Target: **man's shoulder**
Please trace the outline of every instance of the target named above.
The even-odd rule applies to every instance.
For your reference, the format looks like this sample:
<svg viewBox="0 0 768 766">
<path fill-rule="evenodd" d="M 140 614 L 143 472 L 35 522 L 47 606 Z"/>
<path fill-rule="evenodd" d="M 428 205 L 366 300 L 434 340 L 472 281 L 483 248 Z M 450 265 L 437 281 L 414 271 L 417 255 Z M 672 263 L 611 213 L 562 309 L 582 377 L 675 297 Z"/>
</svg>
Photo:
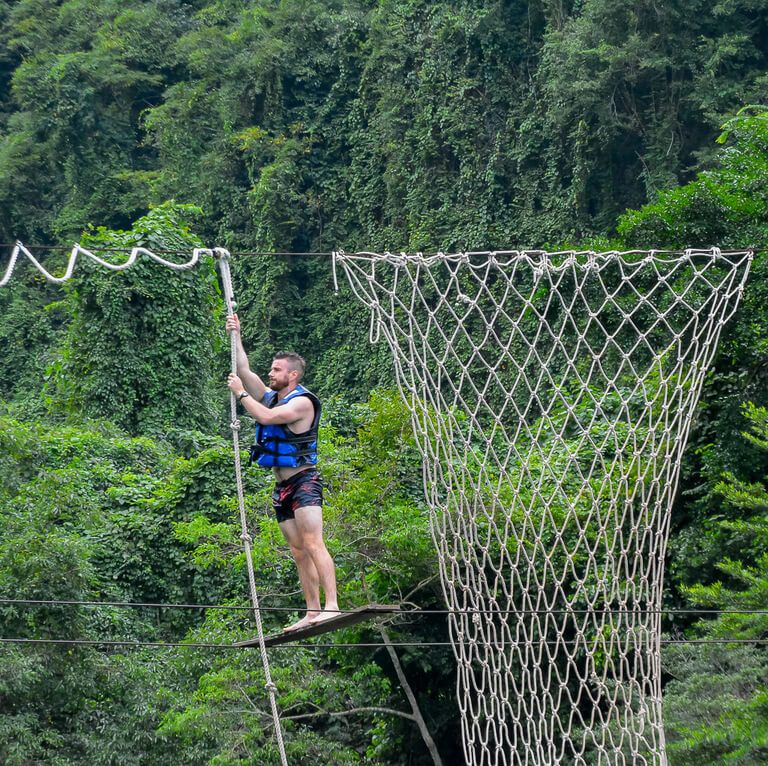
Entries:
<svg viewBox="0 0 768 766">
<path fill-rule="evenodd" d="M 310 404 L 318 419 L 322 408 L 321 402 L 318 397 L 304 386 L 298 385 L 282 401 L 282 403 L 289 403 L 304 409 Z"/>
<path fill-rule="evenodd" d="M 306 397 L 314 402 L 319 402 L 318 397 L 311 391 L 302 385 L 298 385 L 287 395 L 292 398 L 297 398 L 301 396 Z"/>
</svg>

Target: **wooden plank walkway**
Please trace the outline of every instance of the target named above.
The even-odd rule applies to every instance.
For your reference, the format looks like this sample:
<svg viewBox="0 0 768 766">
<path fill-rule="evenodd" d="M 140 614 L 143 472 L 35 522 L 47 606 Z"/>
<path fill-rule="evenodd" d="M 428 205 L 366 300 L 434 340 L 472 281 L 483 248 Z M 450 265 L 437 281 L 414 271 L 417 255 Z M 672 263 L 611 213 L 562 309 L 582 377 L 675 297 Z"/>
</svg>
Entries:
<svg viewBox="0 0 768 766">
<path fill-rule="evenodd" d="M 351 626 L 382 615 L 400 612 L 400 607 L 396 605 L 370 604 L 346 611 L 342 611 L 335 617 L 291 631 L 284 631 L 265 637 L 265 646 L 269 647 L 300 640 Z M 258 637 L 233 644 L 237 647 L 250 647 L 259 645 Z"/>
</svg>

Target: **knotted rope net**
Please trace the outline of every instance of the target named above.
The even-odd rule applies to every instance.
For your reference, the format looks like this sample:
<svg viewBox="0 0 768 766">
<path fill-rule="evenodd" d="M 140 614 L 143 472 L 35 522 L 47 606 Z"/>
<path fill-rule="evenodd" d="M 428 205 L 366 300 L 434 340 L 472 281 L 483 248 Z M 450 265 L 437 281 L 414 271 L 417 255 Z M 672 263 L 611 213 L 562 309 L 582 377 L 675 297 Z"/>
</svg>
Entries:
<svg viewBox="0 0 768 766">
<path fill-rule="evenodd" d="M 414 430 L 424 458 L 424 481 L 458 669 L 457 688 L 468 765 L 666 764 L 661 703 L 660 629 L 664 560 L 671 506 L 693 413 L 721 332 L 740 300 L 752 253 L 691 250 L 683 252 L 510 252 L 421 255 L 338 252 L 334 258 L 356 295 L 371 311 L 373 340 L 382 335 L 393 351 L 398 386 L 411 411 Z"/>
</svg>

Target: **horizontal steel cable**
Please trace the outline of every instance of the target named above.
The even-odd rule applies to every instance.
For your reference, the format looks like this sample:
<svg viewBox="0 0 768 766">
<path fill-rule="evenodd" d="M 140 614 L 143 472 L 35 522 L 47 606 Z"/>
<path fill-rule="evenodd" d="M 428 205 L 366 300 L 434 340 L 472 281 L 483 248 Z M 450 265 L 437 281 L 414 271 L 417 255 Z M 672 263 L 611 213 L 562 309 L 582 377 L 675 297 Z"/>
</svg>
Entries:
<svg viewBox="0 0 768 766">
<path fill-rule="evenodd" d="M 496 614 L 500 615 L 517 614 L 653 614 L 670 615 L 674 614 L 703 615 L 711 615 L 768 614 L 768 609 L 730 609 L 726 610 L 696 609 L 619 610 L 615 609 L 551 610 L 482 610 L 472 609 L 462 610 L 440 609 L 412 609 L 392 608 L 391 610 L 379 609 L 378 611 L 406 616 L 421 615 L 482 614 Z M 215 609 L 237 611 L 254 611 L 254 607 L 243 605 L 162 603 L 140 602 L 60 600 L 54 599 L 16 599 L 0 598 L 0 605 L 65 606 L 86 606 L 126 608 L 142 608 Z M 302 609 L 300 605 L 294 606 L 277 606 L 271 607 L 259 606 L 260 612 L 292 612 Z M 326 610 L 346 614 L 348 610 Z"/>
<path fill-rule="evenodd" d="M 73 645 L 119 647 L 200 648 L 223 649 L 240 649 L 259 648 L 255 645 L 245 647 L 227 643 L 130 641 L 89 639 L 33 639 L 17 637 L 0 638 L 0 644 L 39 645 Z M 286 643 L 267 648 L 274 649 L 297 647 L 302 648 L 384 648 L 388 646 L 401 647 L 452 647 L 452 642 L 415 642 L 391 642 L 389 644 L 382 642 Z M 660 643 L 664 645 L 743 644 L 768 644 L 768 637 L 764 638 L 738 639 L 661 639 Z M 579 645 L 584 642 L 569 641 L 561 642 L 543 642 L 552 645 Z"/>
</svg>

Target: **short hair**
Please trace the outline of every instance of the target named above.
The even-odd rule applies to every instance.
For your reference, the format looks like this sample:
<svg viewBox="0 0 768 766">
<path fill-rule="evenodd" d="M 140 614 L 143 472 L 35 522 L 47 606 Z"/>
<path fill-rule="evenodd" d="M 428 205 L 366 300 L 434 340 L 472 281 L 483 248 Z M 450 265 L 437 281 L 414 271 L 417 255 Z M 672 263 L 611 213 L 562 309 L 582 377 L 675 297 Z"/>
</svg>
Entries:
<svg viewBox="0 0 768 766">
<path fill-rule="evenodd" d="M 297 380 L 300 381 L 304 375 L 306 364 L 304 359 L 298 354 L 294 352 L 279 352 L 274 355 L 273 360 L 286 360 L 288 363 L 289 370 L 294 370 L 298 372 L 298 376 Z"/>
</svg>

